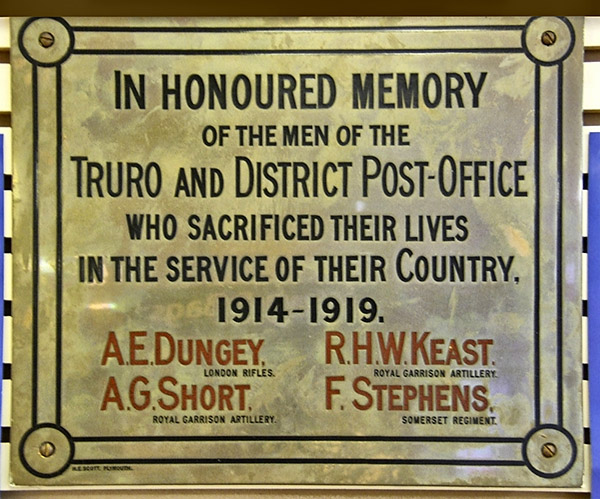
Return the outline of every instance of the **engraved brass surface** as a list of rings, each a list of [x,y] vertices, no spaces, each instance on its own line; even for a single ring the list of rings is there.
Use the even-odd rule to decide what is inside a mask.
[[[582,19],[548,18],[137,19],[41,18],[12,20],[13,122],[14,147],[12,480],[19,485],[224,484],[536,487],[577,487],[582,482],[583,456],[581,354],[581,128]]]

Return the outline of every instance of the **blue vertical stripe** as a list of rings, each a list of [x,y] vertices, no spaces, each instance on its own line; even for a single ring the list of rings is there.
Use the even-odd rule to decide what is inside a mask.
[[[4,303],[4,189],[2,189],[3,194],[0,203],[0,231],[2,242],[0,243],[2,248],[2,258],[0,258],[0,287],[3,300],[2,303]],[[0,133],[0,169],[4,176],[4,135]],[[0,359],[3,363],[4,359],[3,352],[3,329],[4,319],[0,323]],[[2,408],[2,385],[0,382],[0,418],[1,420]],[[1,366],[0,370],[2,370]]]
[[[590,423],[592,430],[591,434],[592,464],[592,490],[600,491],[600,368],[600,236],[600,133],[590,133],[589,138],[588,210],[588,333],[589,377]]]

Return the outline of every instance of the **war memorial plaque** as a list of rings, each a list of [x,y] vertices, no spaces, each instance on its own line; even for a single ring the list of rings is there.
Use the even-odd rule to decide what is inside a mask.
[[[581,140],[582,20],[569,18],[365,19],[35,19],[13,19],[12,36],[14,170],[12,480],[19,485],[190,484],[579,487],[583,471],[581,352]]]

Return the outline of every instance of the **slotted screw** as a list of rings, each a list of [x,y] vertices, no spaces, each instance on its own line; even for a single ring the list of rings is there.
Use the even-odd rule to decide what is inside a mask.
[[[46,32],[42,32],[39,36],[39,42],[42,47],[47,48],[51,47],[54,43],[55,42],[55,38],[53,34],[49,32],[45,31]]]
[[[56,450],[55,445],[48,441],[45,441],[40,445],[39,450],[40,455],[45,458],[48,458],[54,454]]]
[[[549,46],[553,45],[556,41],[557,37],[555,33],[550,30],[546,30],[542,35],[541,40],[544,45]]]
[[[555,456],[557,452],[557,446],[552,443],[545,443],[542,447],[541,452],[542,450],[542,455],[547,458],[551,458]]]

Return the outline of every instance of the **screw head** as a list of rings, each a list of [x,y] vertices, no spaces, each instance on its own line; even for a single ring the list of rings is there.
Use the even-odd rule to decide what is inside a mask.
[[[549,46],[553,45],[556,41],[557,38],[556,33],[550,30],[547,30],[542,34],[541,39],[542,43],[547,46]]]
[[[547,458],[551,458],[555,456],[557,452],[557,448],[555,444],[548,442],[543,445],[541,449],[542,455]]]
[[[39,448],[39,452],[42,457],[47,458],[51,457],[55,452],[56,450],[55,445],[48,441],[46,441],[41,444]]]
[[[49,32],[45,31],[40,34],[38,40],[41,46],[45,48],[48,48],[52,46],[55,42],[55,38],[53,34]]]

